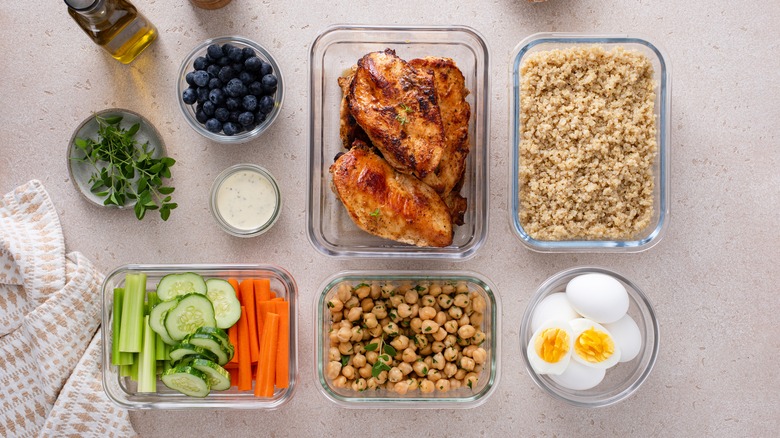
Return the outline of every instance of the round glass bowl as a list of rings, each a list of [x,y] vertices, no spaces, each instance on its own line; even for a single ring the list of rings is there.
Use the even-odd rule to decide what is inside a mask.
[[[528,372],[535,383],[553,397],[579,407],[598,407],[611,405],[625,399],[634,393],[648,377],[655,363],[659,348],[659,325],[651,304],[637,285],[619,274],[606,269],[595,267],[578,267],[562,271],[547,279],[538,289],[529,303],[523,316],[520,328],[521,351]],[[531,366],[527,351],[528,344],[533,334],[531,327],[533,314],[538,304],[547,296],[557,292],[565,291],[567,283],[577,276],[590,273],[600,273],[614,277],[625,287],[629,297],[629,306],[628,313],[638,325],[642,340],[642,346],[637,356],[631,361],[620,363],[606,370],[605,378],[595,387],[585,390],[572,390],[559,385],[547,375],[538,375]]]
[[[115,108],[110,108],[95,113],[86,118],[76,129],[69,141],[67,151],[68,170],[71,181],[76,188],[87,200],[96,205],[103,207],[125,208],[134,206],[137,201],[128,198],[122,206],[108,205],[104,204],[105,197],[98,196],[90,190],[93,183],[90,179],[96,170],[90,163],[81,161],[85,156],[85,152],[76,146],[76,139],[87,139],[98,140],[99,125],[98,118],[109,119],[116,117],[121,117],[119,124],[120,129],[129,130],[135,123],[139,124],[139,128],[134,137],[139,146],[147,143],[152,154],[152,158],[159,158],[167,156],[165,145],[159,132],[148,120],[136,112],[125,109]]]
[[[238,144],[247,142],[256,138],[268,129],[278,116],[280,112],[284,96],[284,85],[282,73],[276,61],[264,47],[253,41],[239,36],[224,36],[206,40],[195,47],[187,56],[180,67],[176,90],[176,97],[183,115],[188,124],[199,134],[215,142],[226,144]],[[257,57],[271,65],[273,74],[277,77],[277,88],[273,95],[274,101],[274,107],[266,116],[265,120],[248,131],[243,131],[235,135],[230,136],[223,133],[215,133],[207,130],[205,126],[196,119],[196,104],[190,105],[183,102],[182,93],[190,86],[186,81],[186,74],[194,70],[194,63],[197,58],[206,56],[208,47],[213,44],[223,45],[227,43],[242,49],[247,48],[253,49]]]
[[[281,193],[275,179],[265,168],[252,164],[238,164],[224,170],[215,180],[212,186],[210,200],[210,209],[215,219],[222,229],[233,236],[242,237],[253,237],[262,234],[272,227],[279,217],[281,209]]]

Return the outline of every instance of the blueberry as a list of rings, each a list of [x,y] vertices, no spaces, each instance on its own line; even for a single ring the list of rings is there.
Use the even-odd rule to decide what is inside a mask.
[[[199,87],[196,92],[197,96],[196,100],[197,100],[198,103],[202,103],[208,100],[209,89],[206,87]]]
[[[268,114],[273,110],[274,106],[274,99],[270,96],[265,96],[261,97],[258,104],[258,108],[261,113]]]
[[[233,111],[239,109],[242,103],[241,99],[240,99],[236,97],[228,97],[226,100],[226,108],[231,111]]]
[[[223,66],[219,71],[218,77],[222,82],[226,84],[232,79],[235,77],[235,73],[231,66]]]
[[[241,49],[237,47],[231,47],[228,52],[227,55],[232,61],[237,62],[242,61],[243,59],[243,54],[242,49]]]
[[[249,85],[256,80],[256,78],[253,74],[246,71],[241,71],[243,72],[239,73],[238,77],[242,82],[243,83],[248,86]]]
[[[261,60],[260,77],[265,76],[265,75],[273,73],[273,69],[271,65],[270,64],[266,62]]]
[[[214,103],[210,101],[205,101],[207,102],[203,102],[202,107],[203,112],[208,116],[213,116],[216,109],[216,105]]]
[[[266,114],[262,112],[259,112],[255,113],[255,124],[260,124],[264,122],[266,118]]]
[[[231,111],[229,116],[229,120],[234,123],[238,123],[239,117],[241,113],[240,111]]]
[[[242,62],[238,62],[236,63],[232,63],[231,66],[237,73],[244,71],[245,68],[243,63]]]
[[[193,66],[196,71],[201,71],[206,69],[210,64],[208,60],[204,57],[197,57],[193,63]]]
[[[215,64],[211,64],[206,70],[209,74],[209,75],[213,77],[217,77],[220,70],[220,66]]]
[[[262,61],[257,57],[255,56],[251,56],[253,57],[248,58],[244,61],[244,65],[247,71],[254,72],[259,71],[262,65]]]
[[[222,46],[222,53],[224,56],[228,56],[231,48],[235,48],[236,47],[229,43],[227,43]]]
[[[250,93],[256,96],[260,96],[264,93],[263,92],[264,89],[262,84],[260,81],[256,81],[249,84],[248,88]]]
[[[205,126],[207,130],[213,133],[219,133],[222,129],[222,123],[215,118],[211,118],[206,121]]]
[[[250,111],[254,111],[257,109],[258,105],[258,101],[256,96],[251,94],[244,96],[242,100],[242,105],[245,110]]]
[[[219,121],[224,123],[225,122],[229,120],[230,112],[227,108],[223,107],[220,107],[215,110],[214,117]]]
[[[247,112],[240,113],[238,120],[241,125],[246,126],[251,125],[254,121],[254,116],[252,112],[247,111]]]
[[[194,72],[188,72],[185,76],[185,80],[188,85],[195,85],[194,78]]]
[[[225,90],[230,97],[240,97],[246,94],[246,87],[239,79],[235,78],[229,81],[226,86]]]
[[[231,64],[231,60],[227,56],[223,56],[217,60],[217,64],[221,66],[225,66]]]
[[[250,47],[246,47],[242,49],[242,53],[244,60],[245,60],[254,56],[255,56],[255,54],[254,50]]]
[[[222,88],[224,84],[217,78],[211,78],[208,84],[208,88],[211,90]]]
[[[199,70],[195,72],[193,76],[193,80],[198,87],[203,87],[207,86],[209,79],[209,75],[206,71],[200,70]]]
[[[216,44],[211,44],[207,49],[207,54],[213,59],[218,59],[223,56],[222,50],[220,46]]]
[[[201,110],[199,111],[197,111],[195,116],[199,123],[204,123],[210,118]]]
[[[196,90],[192,88],[188,88],[183,92],[182,97],[183,102],[190,105],[196,103],[197,99],[197,94]]]
[[[212,89],[209,93],[209,100],[218,107],[224,104],[227,97],[224,92],[221,88]]]
[[[239,127],[234,123],[232,122],[226,122],[223,126],[224,134],[228,136],[237,135],[240,131]]]
[[[263,89],[265,94],[272,94],[276,89],[278,81],[275,75],[271,74],[266,74],[268,75],[263,76],[261,80],[262,86],[263,84]]]

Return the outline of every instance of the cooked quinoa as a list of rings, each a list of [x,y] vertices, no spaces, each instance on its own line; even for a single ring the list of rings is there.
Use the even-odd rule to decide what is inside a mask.
[[[600,240],[625,240],[633,238],[650,224],[653,213],[653,166],[656,154],[653,68],[648,58],[639,52],[618,48],[608,51],[598,45],[539,52],[528,55],[521,66],[521,130],[519,174],[520,204],[519,220],[530,237],[540,240],[568,240],[577,239]]]

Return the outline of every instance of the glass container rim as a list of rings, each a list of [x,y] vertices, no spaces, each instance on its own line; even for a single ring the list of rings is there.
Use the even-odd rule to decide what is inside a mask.
[[[262,166],[251,163],[240,163],[229,167],[222,171],[215,179],[212,185],[210,193],[210,201],[209,205],[212,215],[223,230],[229,234],[238,237],[253,237],[261,235],[270,229],[277,221],[281,215],[282,199],[281,191],[276,180],[270,172]],[[275,197],[274,211],[270,219],[259,227],[247,230],[238,228],[233,226],[226,221],[221,214],[217,205],[218,191],[222,184],[228,177],[241,170],[250,170],[258,173],[269,181],[274,191]]]

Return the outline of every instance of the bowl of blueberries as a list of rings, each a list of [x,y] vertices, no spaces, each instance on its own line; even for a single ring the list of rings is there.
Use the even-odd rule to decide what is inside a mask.
[[[195,131],[207,138],[220,143],[235,144],[247,142],[257,137],[266,130],[278,116],[283,100],[283,84],[281,71],[274,59],[266,49],[255,42],[239,36],[226,36],[206,40],[194,48],[184,60],[180,69],[177,91],[178,100],[185,119]]]

